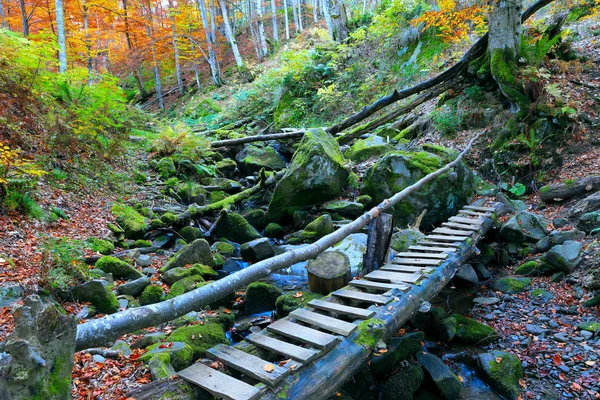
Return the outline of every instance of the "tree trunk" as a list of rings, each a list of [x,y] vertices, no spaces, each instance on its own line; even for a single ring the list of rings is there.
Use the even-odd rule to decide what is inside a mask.
[[[122,0],[123,10],[123,16],[125,31],[126,42],[131,56],[134,57],[134,48],[130,32],[128,12],[127,4],[127,0]],[[139,69],[135,67],[132,72],[135,80],[136,84],[141,100],[145,100],[149,96],[144,86],[142,79],[142,72],[141,74],[142,66],[140,61],[139,65]]]
[[[164,110],[164,104],[162,92],[162,87],[158,60],[157,58],[155,44],[153,34],[154,30],[152,8],[149,0],[148,0],[147,5],[147,15],[146,17],[148,21],[147,32],[148,37],[151,39],[151,50],[153,66],[155,83],[156,93],[158,103],[160,108]]]
[[[22,26],[23,36],[27,37],[29,34],[29,26],[27,14],[24,0],[19,0],[19,4],[21,13]]]
[[[276,43],[279,40],[278,35],[277,17],[276,12],[276,0],[272,0],[270,1],[271,5],[272,20],[273,30],[273,39]]]
[[[212,80],[215,85],[220,86],[221,84],[221,80],[217,63],[214,40],[211,34],[205,1],[205,0],[197,0],[200,10],[203,27],[207,43],[208,49],[208,61],[211,73]]]
[[[574,182],[560,183],[549,186],[548,185],[543,187],[539,190],[540,198],[545,202],[550,202],[563,201],[579,195],[592,193],[600,190],[600,175],[596,176],[585,177]]]
[[[308,284],[311,292],[326,295],[347,285],[352,278],[351,268],[347,257],[344,253],[337,251],[329,251],[323,253],[313,260],[309,260],[306,267],[307,269]]]
[[[312,4],[313,14],[313,20],[315,24],[318,22],[318,0],[313,0]]]
[[[88,72],[88,84],[91,86],[93,83],[93,66],[91,52],[91,46],[89,34],[89,20],[88,9],[87,5],[86,0],[82,0],[82,5],[84,28],[85,38],[86,56],[86,60]]]
[[[290,2],[292,9],[294,24],[295,28],[295,32],[298,33],[299,31],[298,12],[297,14],[296,2],[299,0],[290,0]]]
[[[261,55],[261,60],[268,55],[268,49],[265,34],[264,24],[262,18],[262,7],[261,0],[256,0],[256,9],[258,28],[258,37]]]
[[[329,34],[331,40],[335,40],[334,26],[330,11],[330,0],[321,0],[321,5]]]
[[[348,38],[347,18],[346,11],[344,4],[342,0],[336,0],[334,7],[335,16],[332,16],[333,21],[335,30],[335,40],[341,42]]]
[[[55,9],[57,29],[57,36],[59,52],[59,71],[62,73],[67,72],[66,40],[65,33],[64,17],[63,6],[63,0],[55,0]]]
[[[288,11],[288,7],[287,0],[283,0],[284,14],[285,25],[286,39],[290,40],[289,22]]]
[[[5,13],[4,14],[3,2],[4,1],[0,0],[0,25],[2,28],[6,28]]]
[[[183,95],[184,91],[183,85],[181,68],[179,56],[179,50],[177,42],[177,34],[174,16],[175,9],[172,0],[169,0],[168,2],[170,18],[172,34],[172,41],[174,53],[175,71],[178,89],[180,96]]]
[[[298,9],[298,25],[299,31],[302,32],[303,30],[302,11],[302,0],[296,0],[296,2]]]
[[[367,248],[363,258],[363,266],[362,271],[363,275],[378,269],[385,264],[387,254],[394,226],[392,214],[382,214],[379,218],[371,222],[368,227]]]
[[[235,60],[238,69],[243,69],[243,60],[240,54],[235,37],[234,33],[229,22],[228,14],[225,0],[219,0],[219,4],[221,8],[223,19],[224,28],[227,39],[230,43]]]

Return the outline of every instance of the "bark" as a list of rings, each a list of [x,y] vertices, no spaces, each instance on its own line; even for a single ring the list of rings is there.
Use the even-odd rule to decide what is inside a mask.
[[[335,30],[334,33],[336,41],[341,42],[348,38],[347,18],[346,11],[344,4],[342,0],[336,0],[334,7],[334,15],[332,15]]]
[[[126,42],[131,55],[132,57],[134,53],[134,48],[130,32],[128,11],[127,4],[127,0],[122,0],[123,12],[123,16],[125,31]],[[145,89],[142,79],[142,75],[141,70],[142,66],[140,61],[139,69],[135,68],[133,70],[133,74],[140,97],[142,101],[148,98],[149,95]]]
[[[315,24],[318,23],[318,0],[313,0],[312,5],[313,16],[313,20]]]
[[[541,200],[548,202],[563,201],[576,196],[592,193],[600,190],[600,175],[596,176],[592,176],[580,179],[574,182],[562,183],[542,187],[539,192]]]
[[[382,214],[379,218],[371,222],[368,227],[367,245],[366,251],[363,257],[363,266],[362,271],[363,275],[378,269],[385,264],[387,254],[394,226],[393,216],[390,214]]]
[[[85,37],[86,57],[88,73],[88,84],[91,86],[93,83],[93,68],[91,52],[91,46],[89,34],[89,20],[88,9],[86,1],[82,0],[82,5],[84,28]]]
[[[273,33],[273,39],[276,43],[279,40],[276,10],[276,0],[271,0],[270,2],[271,6]]]
[[[29,34],[29,22],[27,14],[24,0],[19,0],[19,4],[20,8],[22,25],[23,36],[27,37]]]
[[[215,148],[240,145],[247,143],[272,140],[286,139],[299,138],[303,136],[306,131],[301,130],[299,131],[287,132],[264,135],[250,136],[243,137],[243,138],[215,141],[211,143],[211,147]]]
[[[243,61],[236,42],[235,35],[231,27],[228,16],[227,7],[225,0],[219,0],[219,4],[222,12],[224,26],[226,37],[230,44],[233,52],[236,64],[239,69],[243,69]]]
[[[290,2],[292,9],[294,24],[295,28],[295,32],[297,33],[301,30],[299,28],[298,15],[296,6],[296,2],[299,0],[290,0]]]
[[[331,39],[331,40],[335,40],[335,31],[333,22],[330,11],[330,0],[321,0],[321,5],[326,23],[329,35]]]
[[[57,29],[57,36],[59,52],[59,71],[62,73],[67,72],[66,42],[65,31],[64,19],[63,4],[63,0],[55,0],[55,9]]]
[[[290,40],[289,22],[288,11],[288,7],[287,0],[283,0],[284,13],[285,29],[286,35],[286,39]]]
[[[127,394],[127,398],[132,398],[138,400],[162,400],[166,399],[189,400],[206,400],[214,398],[197,386],[189,383],[180,378],[176,377],[174,379],[166,378],[151,382],[133,390],[133,391]]]
[[[304,28],[303,26],[302,15],[302,0],[296,0],[296,2],[298,9],[298,26],[299,32],[302,32]]]
[[[205,0],[196,0],[199,7],[202,21],[203,28],[205,35],[207,43],[208,51],[208,61],[212,80],[215,85],[220,86],[221,84],[221,79],[217,62],[215,48],[215,44],[213,36],[210,29]]]
[[[177,34],[174,16],[175,8],[172,0],[169,0],[168,2],[170,18],[172,35],[172,42],[174,54],[175,70],[176,77],[178,90],[180,95],[183,95],[184,91],[180,61],[179,54],[179,50],[177,42]]]
[[[0,25],[2,28],[6,28],[5,13],[4,14],[3,2],[4,1],[0,0]]]
[[[267,56],[268,50],[265,33],[264,24],[262,18],[262,9],[261,0],[256,0],[256,8],[258,28],[258,39],[260,48],[261,58],[262,59]]]
[[[288,267],[293,264],[313,258],[351,234],[359,231],[375,219],[412,193],[420,189],[430,181],[449,171],[460,162],[464,156],[471,148],[474,141],[480,136],[480,132],[470,140],[464,150],[459,154],[455,160],[404,189],[365,213],[360,217],[330,234],[323,237],[314,243],[256,263],[229,276],[171,299],[155,304],[126,310],[97,319],[88,321],[78,326],[77,337],[77,349],[82,350],[92,347],[97,347],[111,343],[121,335],[172,320],[220,299],[232,292],[270,274],[275,271]]]

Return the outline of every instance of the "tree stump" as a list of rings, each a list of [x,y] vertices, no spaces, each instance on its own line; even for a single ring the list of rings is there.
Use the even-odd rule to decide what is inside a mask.
[[[329,251],[321,254],[315,259],[308,261],[307,265],[308,275],[308,282],[311,292],[318,293],[325,295],[346,286],[352,277],[349,259],[347,255],[339,251]]]
[[[371,222],[368,227],[367,248],[366,252],[363,258],[363,266],[362,271],[363,275],[378,269],[385,264],[386,259],[394,226],[393,215],[382,213],[379,217]]]

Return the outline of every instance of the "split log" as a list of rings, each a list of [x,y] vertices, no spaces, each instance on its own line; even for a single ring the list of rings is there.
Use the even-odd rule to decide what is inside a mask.
[[[307,266],[308,283],[311,292],[318,293],[326,295],[347,285],[352,278],[350,263],[346,254],[338,251],[329,251],[323,253],[313,260],[308,261]]]
[[[570,198],[581,195],[595,192],[600,190],[600,175],[583,178],[573,182],[564,182],[552,185],[546,185],[539,190],[540,196],[541,199],[546,202],[554,202],[563,201]]]
[[[393,216],[389,214],[382,214],[379,218],[371,222],[368,227],[367,248],[363,260],[363,275],[380,268],[384,264],[393,231]]]
[[[267,276],[271,273],[299,262],[314,258],[349,235],[358,232],[385,211],[389,210],[412,193],[420,189],[429,182],[447,172],[460,163],[464,156],[471,148],[474,142],[484,131],[477,134],[470,140],[465,148],[454,160],[443,167],[427,175],[415,183],[405,188],[390,198],[384,200],[377,206],[366,212],[362,216],[311,244],[301,248],[291,250],[271,258],[256,263],[242,270],[204,286],[168,300],[155,304],[129,309],[97,319],[87,321],[77,327],[77,349],[82,350],[92,347],[100,347],[111,343],[117,338],[124,334],[172,320],[212,303],[249,284]]]
[[[270,134],[251,136],[247,136],[242,138],[217,141],[211,142],[211,147],[214,148],[233,146],[254,142],[263,141],[286,139],[301,138],[306,131],[304,130],[296,130],[291,132],[285,132]]]

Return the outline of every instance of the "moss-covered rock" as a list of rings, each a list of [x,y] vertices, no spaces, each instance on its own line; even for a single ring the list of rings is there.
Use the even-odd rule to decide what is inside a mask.
[[[246,243],[242,244],[240,250],[241,255],[244,260],[255,262],[267,259],[272,257],[275,255],[274,250],[268,238],[259,238]]]
[[[357,202],[363,204],[363,205],[365,208],[370,206],[373,201],[372,197],[368,195],[361,195],[356,198],[356,200]]]
[[[600,322],[596,321],[591,321],[587,322],[582,322],[577,325],[577,329],[588,331],[593,333],[596,334],[600,333]]]
[[[197,275],[191,275],[178,280],[171,286],[167,299],[170,299],[188,292],[193,290],[204,285],[204,280],[201,276]]]
[[[446,364],[438,357],[430,353],[422,351],[416,354],[416,358],[423,367],[442,395],[446,399],[458,399],[462,388],[462,385],[458,378]]]
[[[185,182],[177,185],[175,189],[176,197],[184,203],[190,205],[188,204],[193,204],[202,205],[206,204],[206,200],[208,195],[206,190],[200,185],[196,183],[192,182]]]
[[[176,175],[177,170],[175,165],[173,159],[169,157],[163,157],[158,163],[156,167],[157,170],[162,179],[167,179],[171,177]]]
[[[153,380],[165,379],[175,375],[176,371],[170,363],[170,355],[166,353],[161,353],[153,355],[148,361],[147,364],[150,370],[151,374]]]
[[[302,296],[297,296],[297,292],[290,292],[282,295],[278,297],[275,303],[275,307],[277,312],[277,317],[282,318],[288,316],[290,312],[295,310],[308,304],[311,300],[315,299],[319,299],[323,297],[323,295],[317,293],[309,292],[302,292]]]
[[[461,207],[469,202],[474,193],[474,181],[472,173],[464,163],[460,163],[454,170],[452,174],[448,173],[441,176],[428,183],[420,190],[412,194],[395,206],[393,212],[397,226],[405,226],[412,222],[424,209],[428,210],[423,220],[423,226],[428,227],[443,221],[456,214]],[[388,153],[366,171],[363,181],[361,192],[369,195],[378,203],[416,182],[426,175],[438,169],[455,158],[456,153],[445,148],[429,146],[426,151],[413,152],[403,151],[395,151]]]
[[[351,218],[355,218],[362,214],[364,210],[364,205],[358,202],[347,201],[343,200],[339,200],[337,201],[331,201],[323,204],[322,209],[329,212],[341,215],[341,216]]]
[[[496,290],[509,294],[514,294],[522,292],[531,282],[531,278],[518,278],[506,277],[504,278],[498,279],[494,282],[493,287]]]
[[[478,364],[484,374],[486,379],[491,386],[502,395],[508,399],[515,400],[519,397],[520,388],[519,384],[519,380],[523,378],[523,374],[521,362],[516,355],[500,351],[492,351],[494,352],[480,354],[478,357]]]
[[[458,339],[462,342],[470,344],[485,345],[490,343],[499,339],[499,336],[494,329],[486,325],[466,317],[456,314],[455,314],[441,321],[441,325],[443,325],[445,329],[450,329],[454,334],[450,339]]]
[[[588,234],[595,229],[600,228],[600,211],[595,211],[593,212],[586,213],[580,216],[578,220],[577,227]]]
[[[523,211],[521,211],[506,222],[502,227],[499,233],[500,237],[508,241],[517,242],[529,241],[534,243],[545,237],[547,233],[539,218],[534,214]]]
[[[225,331],[229,331],[233,327],[235,323],[235,314],[230,310],[224,307],[219,307],[218,309],[211,312],[205,318],[210,321],[215,322],[221,325]]]
[[[291,217],[295,211],[307,207],[332,199],[339,195],[345,185],[349,174],[344,165],[344,159],[340,151],[339,146],[334,138],[323,129],[312,129],[305,133],[284,175],[276,185],[268,210],[269,219],[275,223],[282,219]]]
[[[262,237],[258,231],[251,225],[248,222],[244,217],[239,214],[222,212],[216,223],[214,233],[216,236],[225,238],[237,243],[245,243]]]
[[[207,323],[181,327],[171,333],[166,340],[170,342],[183,342],[189,345],[193,351],[193,359],[203,357],[205,352],[212,347],[218,344],[229,344],[224,331],[220,324],[212,322]]]
[[[221,241],[217,241],[211,246],[211,250],[225,257],[230,257],[235,256],[236,252],[236,248],[231,244],[226,242]]]
[[[415,393],[423,383],[425,376],[422,368],[420,364],[416,363],[400,370],[395,374],[384,384],[382,400],[412,400]]]
[[[137,248],[152,247],[152,242],[148,240],[138,239],[129,247],[132,248]]]
[[[334,232],[333,223],[331,218],[328,214],[324,214],[307,225],[301,234],[301,237],[304,241],[311,242],[315,241],[328,234]]]
[[[131,207],[120,204],[116,204],[110,209],[115,216],[118,224],[127,238],[132,239],[141,239],[143,238],[147,227],[146,220],[141,214]]]
[[[414,245],[418,242],[424,239],[427,236],[417,230],[411,229],[404,229],[393,233],[390,242],[390,247],[394,250],[398,252],[406,252],[410,246]]]
[[[140,296],[139,300],[141,306],[158,303],[164,299],[164,293],[161,286],[155,285],[148,285],[144,290]]]
[[[197,239],[199,239],[203,237],[203,236],[202,232],[198,228],[190,226],[185,226],[187,227],[183,227],[179,232],[179,235],[188,243],[190,243]]]
[[[227,158],[223,159],[223,160],[219,161],[215,164],[217,172],[223,176],[227,177],[231,177],[234,175],[237,168],[237,165],[235,161],[231,159]]]
[[[113,292],[108,287],[108,282],[100,280],[92,280],[72,288],[70,293],[75,300],[85,302],[90,302],[99,312],[109,314],[119,311],[119,302]]]
[[[168,226],[172,225],[176,222],[177,218],[177,216],[173,213],[169,212],[165,212],[161,217],[161,221],[164,225]]]
[[[580,254],[582,247],[582,243],[575,241],[569,240],[564,242],[564,244],[554,246],[548,251],[544,257],[544,262],[550,266],[556,271],[559,271],[569,273],[578,265],[581,260]]]
[[[286,164],[282,156],[271,146],[261,147],[251,145],[246,147],[236,155],[236,160],[241,170],[246,174],[253,174],[258,172],[263,168],[270,171],[276,171],[285,168]]]
[[[119,294],[131,296],[136,296],[140,295],[143,291],[151,282],[150,278],[145,276],[134,280],[130,281],[117,287],[117,291]]]
[[[95,267],[107,273],[111,273],[115,278],[132,279],[137,279],[142,277],[143,275],[132,266],[126,262],[119,259],[115,257],[109,256],[103,256],[96,262]]]
[[[140,361],[147,363],[154,357],[161,354],[168,355],[167,361],[171,364],[176,371],[178,371],[187,367],[194,361],[193,356],[193,349],[187,344],[183,342],[170,342],[170,347],[166,346],[161,347],[161,343],[156,343],[148,347],[146,352],[140,357]]]
[[[111,254],[114,250],[114,244],[107,240],[92,237],[87,239],[87,243],[90,249],[101,254],[106,255]]]
[[[284,228],[279,225],[280,224],[274,223],[269,223],[265,228],[264,232],[266,237],[273,238],[281,238],[284,236],[285,232]]]
[[[251,210],[244,215],[249,224],[256,228],[258,230],[263,230],[267,226],[268,222],[268,217],[266,211],[259,209]]]
[[[377,135],[372,135],[365,139],[361,139],[356,141],[344,154],[346,158],[358,163],[364,162],[364,161],[378,157],[394,149],[394,147],[385,139]]]
[[[161,279],[164,282],[170,285],[172,285],[176,282],[184,278],[192,276],[199,276],[205,279],[213,279],[218,277],[218,273],[215,272],[212,268],[205,265],[199,264],[194,264],[188,267],[177,267],[169,270],[162,274]]]
[[[247,287],[244,306],[246,314],[253,314],[265,311],[274,310],[277,299],[282,294],[280,290],[274,286],[263,282],[254,282]]]
[[[184,267],[190,264],[201,264],[206,265],[212,268],[213,266],[213,257],[210,246],[206,240],[202,239],[196,239],[191,243],[184,247],[175,255],[161,268],[161,272],[163,273],[171,269],[178,267]]]
[[[402,361],[406,360],[421,350],[422,350],[422,343],[425,339],[425,336],[423,332],[412,332],[399,337],[393,337],[387,347],[387,352],[372,358],[370,364],[371,371],[378,376],[388,376],[401,365]]]
[[[385,334],[384,322],[382,320],[371,318],[366,320],[362,321],[358,324],[357,332],[357,336],[354,340],[354,344],[355,343],[369,349],[374,349],[378,342],[382,340]]]

